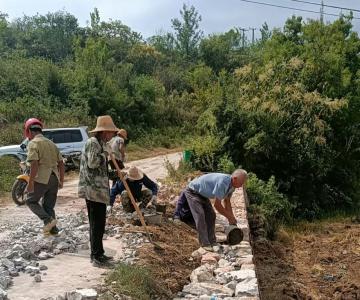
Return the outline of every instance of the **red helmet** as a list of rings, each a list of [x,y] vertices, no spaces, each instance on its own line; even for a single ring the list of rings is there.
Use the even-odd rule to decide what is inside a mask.
[[[25,137],[30,138],[30,132],[29,134],[30,129],[42,129],[43,127],[43,125],[41,121],[35,118],[31,118],[27,120],[24,125],[24,133]]]

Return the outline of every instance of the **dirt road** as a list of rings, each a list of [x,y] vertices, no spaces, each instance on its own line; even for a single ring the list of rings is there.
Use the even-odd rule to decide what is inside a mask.
[[[62,295],[66,292],[79,288],[86,288],[91,287],[99,283],[105,273],[103,269],[93,268],[89,262],[89,254],[87,250],[76,254],[64,254],[58,255],[51,259],[44,261],[44,263],[48,268],[47,273],[42,282],[36,283],[31,276],[23,274],[13,279],[13,286],[7,291],[9,299],[24,300],[32,300]],[[14,228],[14,230],[25,221],[30,221],[34,223],[34,226],[41,226],[40,222],[30,211],[26,206],[17,207],[14,205],[0,206],[0,226],[7,229],[0,232],[0,242],[7,237]],[[85,209],[84,200],[77,197],[77,178],[74,176],[66,181],[63,189],[59,191],[59,196],[56,208],[56,211],[59,216],[78,212]],[[164,165],[165,158],[174,164],[177,164],[181,157],[180,152],[132,162],[130,165],[135,165],[144,171],[148,176],[154,180],[163,178],[167,175]],[[104,245],[107,253],[116,256],[123,251],[121,241],[111,238],[104,241]]]

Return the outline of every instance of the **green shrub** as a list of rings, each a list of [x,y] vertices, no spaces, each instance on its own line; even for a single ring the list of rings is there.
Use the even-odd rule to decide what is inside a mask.
[[[219,161],[218,167],[218,171],[224,173],[228,174],[232,174],[235,170],[236,168],[234,164],[231,160],[227,154],[223,156],[222,156]]]
[[[246,189],[250,204],[250,210],[260,213],[263,217],[266,236],[271,239],[273,239],[278,228],[283,224],[290,221],[292,212],[292,206],[285,195],[278,192],[275,182],[275,179],[272,175],[267,182],[258,179],[256,175],[250,172],[246,185]]]
[[[10,192],[13,184],[16,178],[19,174],[19,161],[15,158],[8,156],[4,156],[0,158],[0,193],[6,192]]]
[[[156,284],[150,272],[145,268],[137,266],[132,266],[121,263],[116,268],[116,269],[109,274],[106,279],[106,283],[118,294],[121,294],[132,297],[133,299],[144,300],[148,300],[152,299],[152,293],[159,289]]]
[[[214,135],[208,135],[206,136],[202,136],[196,137],[191,140],[192,155],[190,161],[193,167],[202,171],[213,171],[217,169],[218,160],[220,156],[222,145],[220,138]]]
[[[191,164],[182,160],[180,160],[178,168],[168,160],[165,160],[165,167],[167,171],[168,175],[167,177],[172,181],[176,182],[180,182],[184,181],[191,172],[194,172],[194,170],[191,165]]]

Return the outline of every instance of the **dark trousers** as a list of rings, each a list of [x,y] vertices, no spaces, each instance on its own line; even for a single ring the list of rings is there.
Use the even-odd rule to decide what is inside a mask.
[[[202,246],[208,246],[216,243],[215,226],[216,214],[209,199],[204,197],[187,187],[184,191],[186,197],[193,217],[195,221],[196,228],[198,232],[199,241]]]
[[[27,196],[26,203],[32,212],[40,218],[45,224],[49,222],[53,217],[55,220],[55,213],[54,209],[56,202],[59,182],[55,174],[51,174],[48,184],[42,184],[34,181],[34,190],[32,193],[28,193]],[[42,205],[39,204],[41,197],[42,199]]]
[[[105,229],[106,219],[106,204],[92,201],[86,200],[90,229],[90,234],[91,256],[93,258],[97,258],[104,254],[103,241],[103,237]]]

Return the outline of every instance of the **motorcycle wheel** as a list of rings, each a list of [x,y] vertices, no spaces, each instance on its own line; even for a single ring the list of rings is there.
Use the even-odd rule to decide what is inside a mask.
[[[16,179],[16,180],[13,185],[12,190],[12,198],[15,203],[20,206],[25,204],[26,197],[25,190],[27,186],[27,182],[25,180],[21,179]]]

